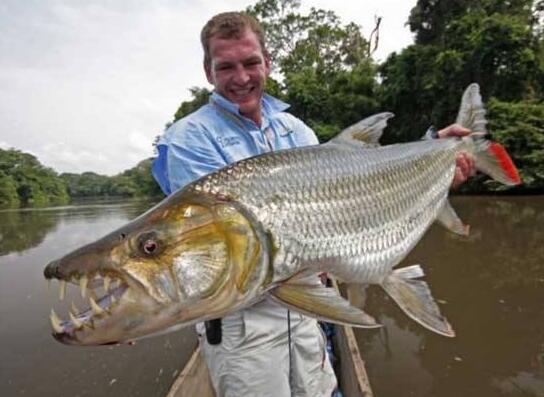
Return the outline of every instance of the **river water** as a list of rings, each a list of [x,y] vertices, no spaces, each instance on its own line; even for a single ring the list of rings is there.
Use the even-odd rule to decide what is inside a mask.
[[[434,225],[412,252],[399,266],[421,264],[426,273],[425,278],[444,315],[456,331],[456,337],[452,339],[433,334],[405,316],[380,287],[371,287],[365,292],[352,287],[351,291],[358,290],[358,301],[368,298],[364,309],[385,326],[379,330],[355,330],[374,393],[378,397],[408,396],[427,397],[469,396],[488,397],[519,396],[544,396],[544,196],[508,198],[480,197],[454,197],[452,203],[463,221],[471,225],[471,237],[461,238],[453,235],[438,225]]]
[[[507,198],[483,197],[455,197],[452,202],[462,219],[471,225],[472,235],[466,239],[453,236],[438,226],[433,226],[421,242],[400,266],[421,263],[426,272],[425,277],[444,314],[458,333],[454,339],[434,335],[406,317],[385,295],[379,287],[353,288],[359,301],[366,299],[365,310],[385,326],[379,330],[356,330],[375,397],[398,396],[430,397],[435,396],[544,396],[544,196]],[[56,284],[49,292],[42,275],[44,264],[83,244],[95,240],[144,211],[150,202],[104,202],[43,209],[0,211],[0,373],[0,388],[2,396],[164,396],[197,342],[192,328],[139,341],[134,346],[72,347],[56,343],[50,335],[49,310],[58,301]]]
[[[174,333],[138,341],[134,346],[76,347],[62,345],[52,338],[48,316],[52,306],[58,307],[58,284],[54,281],[49,291],[43,276],[43,269],[46,264],[83,244],[90,242],[132,219],[149,207],[150,203],[145,201],[124,203],[114,202],[89,203],[75,206],[28,210],[0,211],[0,349],[2,358],[0,362],[0,395],[8,396],[161,396],[166,394],[175,377],[183,366],[197,343],[193,327]],[[77,293],[76,288],[68,288],[67,294]]]

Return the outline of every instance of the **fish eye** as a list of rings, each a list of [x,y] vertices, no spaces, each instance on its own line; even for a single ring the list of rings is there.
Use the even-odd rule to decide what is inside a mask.
[[[160,246],[159,241],[155,232],[144,233],[138,237],[138,246],[140,251],[144,254],[150,256],[157,254],[160,250]]]
[[[155,240],[147,240],[143,245],[143,251],[147,254],[153,254],[156,250],[158,246]]]

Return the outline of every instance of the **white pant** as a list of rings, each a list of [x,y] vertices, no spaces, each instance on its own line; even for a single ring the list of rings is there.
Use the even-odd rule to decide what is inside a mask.
[[[214,388],[218,397],[272,396],[277,397],[303,396],[314,397],[325,396],[330,397],[336,386],[336,379],[327,355],[325,338],[316,320],[292,311],[290,315],[291,327],[291,364],[289,360],[287,309],[269,300],[265,300],[249,308],[234,313],[222,319],[222,342],[218,345],[208,345],[205,335],[201,335],[202,351],[209,370]]]

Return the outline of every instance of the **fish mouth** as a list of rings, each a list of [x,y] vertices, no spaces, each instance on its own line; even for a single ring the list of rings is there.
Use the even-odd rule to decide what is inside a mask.
[[[63,278],[46,273],[44,274],[49,285],[53,279],[58,280],[58,297],[60,302],[68,303],[67,294],[68,286],[75,286],[79,288],[80,301],[86,302],[87,306],[80,310],[75,303],[78,294],[69,293],[72,298],[66,316],[61,317],[51,308],[50,320],[53,331],[53,337],[60,342],[67,344],[81,344],[78,335],[87,332],[93,332],[98,324],[108,320],[114,313],[116,309],[129,289],[129,284],[122,275],[108,270],[107,273],[98,271],[86,274],[76,274]]]

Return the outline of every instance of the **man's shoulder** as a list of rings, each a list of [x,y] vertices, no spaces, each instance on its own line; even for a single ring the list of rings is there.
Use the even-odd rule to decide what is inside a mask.
[[[164,134],[167,141],[172,142],[189,139],[196,139],[198,140],[207,138],[207,132],[210,126],[214,121],[213,111],[209,105],[204,105],[192,113],[191,113],[177,120],[167,128]]]
[[[280,128],[285,131],[279,135],[285,136],[290,134],[295,138],[296,144],[301,146],[317,144],[318,140],[314,131],[300,119],[288,112],[283,111],[275,114],[270,122],[279,124]]]

